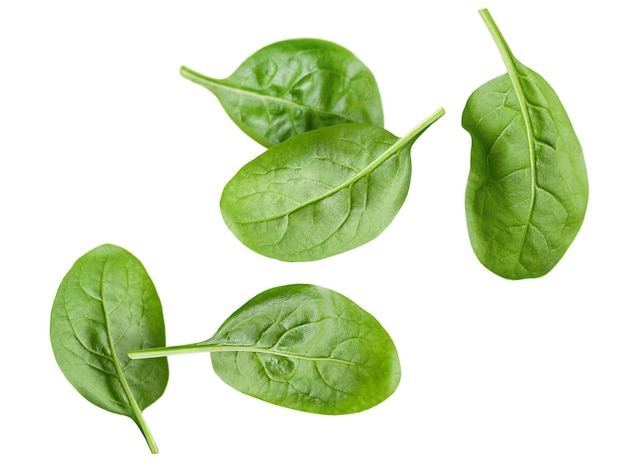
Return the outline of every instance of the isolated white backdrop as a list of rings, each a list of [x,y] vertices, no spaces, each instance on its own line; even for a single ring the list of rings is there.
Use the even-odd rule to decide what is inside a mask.
[[[613,2],[526,1],[350,2],[333,1],[195,2],[126,1],[90,2],[3,2],[0,6],[0,307],[1,395],[3,437],[0,441],[0,467],[31,467],[43,458],[68,468],[143,467],[272,467],[517,468],[622,468],[626,466],[626,360],[624,282],[624,172],[623,17]],[[60,280],[78,257],[101,243],[116,243],[138,256],[155,282],[163,304],[169,345],[208,339],[227,316],[258,292],[287,283],[315,283],[341,292],[375,315],[395,339],[404,371],[398,391],[380,406],[357,415],[330,417],[291,411],[247,397],[223,384],[212,372],[209,356],[172,357],[170,383],[163,397],[144,412],[161,452],[153,456],[131,419],[105,412],[84,400],[63,377],[54,360],[48,338],[50,308]],[[401,136],[442,105],[447,112],[413,147],[414,176],[406,203],[390,227],[370,244],[330,259],[306,264],[288,264],[261,257],[239,244],[222,222],[218,203],[222,187],[243,164],[264,150],[237,129],[210,93],[178,76],[182,64],[211,76],[226,77],[251,53],[270,42],[297,37],[315,37],[334,41],[355,52],[375,73],[382,93],[387,129]],[[488,7],[518,58],[544,76],[561,97],[585,150],[591,191],[588,214],[580,234],[558,266],[544,278],[511,282],[484,270],[471,251],[465,227],[464,192],[469,163],[470,138],[460,126],[460,114],[470,92],[505,69],[477,9]]]

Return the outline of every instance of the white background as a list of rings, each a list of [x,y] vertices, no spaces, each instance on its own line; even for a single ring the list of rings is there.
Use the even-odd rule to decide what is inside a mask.
[[[77,2],[61,1],[3,1],[0,7],[0,333],[2,429],[0,467],[31,467],[43,458],[67,468],[143,467],[368,468],[626,468],[626,350],[624,178],[626,173],[623,65],[624,19],[614,2],[525,1],[349,2],[334,1]],[[143,262],[161,294],[170,345],[207,339],[234,310],[264,289],[290,283],[313,283],[340,291],[377,317],[395,340],[404,371],[398,391],[382,404],[361,414],[333,417],[306,414],[263,403],[226,386],[212,371],[208,354],[171,358],[169,386],[163,397],[144,412],[161,452],[153,456],[132,420],[101,410],[83,399],[65,379],[54,360],[48,334],[50,309],[59,283],[78,256],[105,242],[126,247]],[[347,253],[314,263],[289,264],[261,257],[242,246],[223,224],[218,205],[222,187],[241,166],[264,150],[234,126],[211,93],[178,76],[181,64],[215,77],[227,77],[249,54],[274,41],[298,37],[315,37],[334,41],[353,51],[376,75],[383,98],[387,129],[401,136],[442,105],[447,111],[413,146],[414,177],[406,203],[390,227],[372,243]],[[473,89],[505,71],[500,56],[476,10],[487,6],[519,60],[544,75],[561,97],[585,150],[591,192],[586,220],[575,242],[554,270],[541,279],[507,282],[483,268],[471,250],[465,226],[464,193],[469,164],[470,139],[459,123],[464,103]]]

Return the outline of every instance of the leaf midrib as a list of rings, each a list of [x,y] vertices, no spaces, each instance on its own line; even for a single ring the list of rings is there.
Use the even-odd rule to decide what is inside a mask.
[[[374,160],[368,165],[353,176],[330,190],[283,213],[279,214],[259,220],[255,220],[243,222],[239,222],[239,224],[251,224],[276,220],[292,214],[308,206],[314,205],[314,204],[334,195],[344,189],[351,186],[364,177],[370,174],[395,153],[395,149],[397,149],[396,143]]]
[[[135,418],[141,421],[142,417],[141,411],[124,374],[116,352],[115,345],[112,335],[109,319],[109,312],[106,305],[104,293],[105,287],[105,272],[107,264],[107,261],[105,260],[102,267],[102,272],[100,280],[100,286],[99,290],[100,294],[100,300],[102,307],[104,319],[106,335],[111,354],[111,358],[114,364],[118,378],[127,397],[132,412]]]
[[[145,438],[152,453],[154,454],[158,453],[158,448],[149,428],[144,418],[141,410],[127,381],[117,355],[109,321],[109,312],[106,307],[104,294],[105,284],[105,272],[107,264],[107,260],[105,258],[102,268],[100,282],[100,299],[104,315],[106,335],[111,352],[111,358],[114,364],[120,382],[129,402],[133,419],[140,429]],[[125,273],[128,275],[128,271]]]
[[[199,351],[232,352],[255,353],[261,353],[307,361],[326,361],[340,363],[352,366],[363,366],[361,364],[333,357],[308,356],[287,351],[283,351],[270,348],[265,348],[253,346],[238,346],[215,344],[198,344]],[[202,350],[203,347],[207,347],[207,350]]]

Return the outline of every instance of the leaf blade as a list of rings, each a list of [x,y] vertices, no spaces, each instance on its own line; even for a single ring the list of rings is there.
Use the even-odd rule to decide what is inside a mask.
[[[471,163],[466,192],[466,218],[472,248],[483,265],[496,274],[509,279],[533,278],[545,275],[557,264],[573,241],[583,223],[588,197],[588,182],[582,149],[562,103],[550,85],[537,73],[526,67],[514,57],[488,12],[482,9],[481,14],[494,38],[504,60],[508,73],[488,82],[472,93],[463,112],[462,125],[472,137]]]
[[[220,206],[225,223],[244,245],[265,256],[285,261],[306,261],[317,260],[344,252],[373,240],[389,225],[400,209],[407,195],[411,176],[410,148],[417,137],[444,114],[441,108],[401,139],[378,127],[361,124],[345,124],[312,131],[294,137],[270,149],[243,167],[226,185],[221,197]]]
[[[186,67],[181,67],[181,75],[193,82],[199,84],[214,93],[231,119],[248,135],[264,146],[269,147],[298,134],[318,128],[352,122],[368,123],[382,127],[384,123],[381,97],[375,78],[367,66],[351,52],[335,43],[319,39],[302,38],[276,42],[257,51],[249,57],[227,79],[214,79],[200,74]]]
[[[256,296],[240,308],[226,320],[211,339],[195,344],[129,352],[132,358],[146,358],[186,353],[210,352],[215,372],[228,384],[241,392],[271,403],[302,411],[325,414],[343,414],[363,411],[381,403],[394,392],[400,381],[400,364],[395,346],[390,336],[375,318],[343,295],[323,287],[299,284],[273,288]]]
[[[159,452],[141,412],[160,397],[165,389],[168,377],[167,361],[161,360],[145,366],[130,361],[127,356],[127,350],[149,346],[161,346],[165,344],[165,334],[160,301],[153,284],[143,266],[134,256],[121,248],[111,245],[103,245],[92,250],[76,261],[61,283],[52,308],[50,324],[50,340],[57,363],[68,380],[80,394],[95,405],[109,411],[130,417],[139,426],[152,452]]]

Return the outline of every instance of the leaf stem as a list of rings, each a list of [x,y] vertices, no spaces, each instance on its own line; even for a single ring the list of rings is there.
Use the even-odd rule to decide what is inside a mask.
[[[520,103],[521,111],[525,122],[529,124],[530,120],[527,108],[527,103],[519,76],[519,71],[517,65],[517,61],[493,18],[487,9],[481,9],[479,13],[487,27],[499,51],[512,84],[517,97]]]
[[[445,114],[444,108],[440,108],[419,124],[403,137],[399,139],[365,168],[347,182],[343,184],[339,188],[345,187],[353,183],[356,179],[360,178],[363,174],[369,173],[383,164],[383,163],[405,147],[411,147],[416,140],[421,135],[435,122]]]
[[[196,344],[191,344],[175,346],[136,350],[128,352],[128,356],[132,359],[139,359],[158,358],[175,355],[195,353],[217,351],[218,347],[223,351],[236,351],[231,346],[230,350],[223,350],[227,347],[212,344],[200,343],[194,343]],[[237,350],[241,350],[240,346]]]
[[[217,352],[236,352],[259,353],[299,359],[304,360],[339,362],[354,365],[355,363],[340,359],[331,357],[319,356],[308,356],[287,351],[281,351],[265,348],[243,345],[231,345],[206,342],[203,342],[185,345],[136,350],[128,352],[128,356],[132,359],[141,359],[158,358],[175,355],[196,353]]]
[[[434,123],[445,114],[444,108],[440,108],[432,114],[423,121],[413,129],[405,136],[401,138],[398,142],[391,147],[392,148],[397,147],[401,148],[407,144],[412,144],[422,134]]]
[[[335,192],[354,183],[354,182],[365,174],[371,173],[375,169],[383,164],[383,163],[405,147],[410,147],[416,140],[423,133],[436,121],[445,114],[444,108],[440,108],[419,124],[403,137],[399,139],[373,161],[366,167],[348,181],[337,187],[334,191]],[[320,200],[322,197],[320,197],[316,200]],[[317,202],[314,199],[312,202]],[[327,196],[326,193],[323,197]]]
[[[512,52],[498,27],[488,9],[481,9],[479,13],[487,27],[496,45],[505,64],[505,66],[510,75],[512,73],[517,74]]]
[[[180,71],[181,76],[197,84],[207,87],[217,84],[217,80],[211,78],[201,74],[185,66],[181,66]]]
[[[135,416],[136,418],[136,422],[141,431],[144,436],[152,454],[157,454],[159,451],[155,441],[145,420],[140,410]]]

